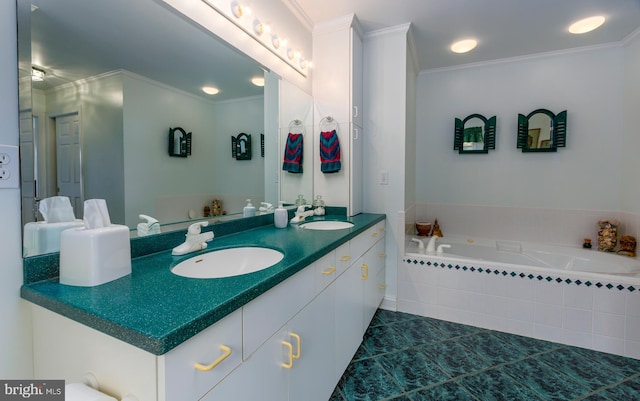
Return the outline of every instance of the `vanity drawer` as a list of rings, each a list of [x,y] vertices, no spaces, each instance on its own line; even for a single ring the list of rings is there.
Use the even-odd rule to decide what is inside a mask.
[[[316,295],[323,291],[324,289],[334,281],[339,274],[336,264],[335,250],[330,252],[330,253],[324,256],[314,263],[315,277],[315,293]]]
[[[366,230],[366,231],[350,241],[350,251],[352,258],[356,259],[363,255],[366,251],[370,249],[375,243],[384,237],[385,233],[385,222],[383,221]]]
[[[200,398],[242,362],[242,315],[241,310],[237,310],[164,355],[158,357],[158,374],[161,387],[159,391],[161,400],[198,399]]]

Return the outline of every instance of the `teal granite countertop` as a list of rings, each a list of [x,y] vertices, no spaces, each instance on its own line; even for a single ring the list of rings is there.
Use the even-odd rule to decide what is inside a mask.
[[[171,249],[132,258],[132,274],[95,287],[77,287],[60,284],[57,276],[27,283],[20,288],[22,298],[154,354],[162,355],[293,275],[340,245],[348,241],[385,218],[382,214],[362,214],[351,217],[326,216],[327,219],[352,221],[353,228],[331,231],[306,230],[290,224],[286,229],[276,229],[271,223],[235,233],[215,237],[206,250],[181,256],[171,256]],[[171,267],[190,257],[215,250],[239,246],[256,246],[276,249],[284,252],[284,258],[278,264],[260,271],[240,276],[211,279],[198,279],[181,277],[170,272]],[[211,229],[216,233],[216,225]]]

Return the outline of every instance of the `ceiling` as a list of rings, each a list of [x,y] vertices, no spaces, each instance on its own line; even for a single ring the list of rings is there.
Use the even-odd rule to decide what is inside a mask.
[[[31,0],[38,8],[31,13],[33,64],[44,68],[48,74],[45,83],[33,87],[42,89],[119,69],[124,69],[206,98],[200,89],[204,84],[219,87],[222,93],[210,99],[216,101],[262,94],[262,89],[248,83],[250,77],[263,74],[260,66],[226,45],[212,40],[212,35],[179,18],[173,11],[154,0],[119,0],[97,1],[59,0]],[[356,13],[366,33],[411,22],[418,54],[420,71],[602,44],[619,43],[640,31],[640,0],[345,0],[281,0],[311,29],[315,23]],[[567,32],[568,25],[575,20],[596,14],[605,15],[608,20],[599,30],[583,35],[572,35]],[[474,36],[479,42],[478,47],[469,53],[461,55],[452,54],[448,49],[453,40]]]
[[[366,32],[377,30],[411,22],[421,71],[487,61],[610,43],[620,43],[640,29],[640,0],[322,0],[282,0],[289,3],[309,25],[353,13],[357,15]],[[572,35],[566,30],[572,22],[593,15],[603,15],[608,19],[600,29],[583,35]],[[449,46],[454,40],[470,37],[478,39],[478,47],[467,54],[458,55],[449,51]]]

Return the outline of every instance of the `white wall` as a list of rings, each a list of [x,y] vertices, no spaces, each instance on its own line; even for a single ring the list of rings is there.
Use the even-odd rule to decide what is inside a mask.
[[[636,214],[640,213],[640,188],[638,176],[638,154],[640,147],[640,33],[638,29],[625,45],[624,79],[624,107],[623,111],[624,135],[622,144],[622,163],[620,172],[621,178],[621,209]]]
[[[416,195],[418,202],[567,209],[617,210],[620,206],[620,162],[622,133],[623,65],[623,49],[618,46],[491,63],[453,69],[422,72],[418,78],[418,123]],[[568,110],[567,147],[559,149],[557,153],[538,153],[524,154],[516,148],[517,113],[527,114],[538,108],[546,108],[556,113]],[[496,148],[487,155],[461,155],[453,151],[453,118],[464,118],[473,113],[480,113],[486,117],[497,116]]]
[[[29,379],[33,376],[32,359],[30,312],[28,305],[19,298],[19,289],[22,282],[20,189],[0,189],[0,218],[2,229],[0,233],[0,302],[0,353],[0,377],[4,379]],[[3,128],[0,132],[0,144],[18,146],[18,83],[17,68],[16,7],[15,2],[5,1],[0,3],[0,51],[3,55],[0,61],[0,119],[3,123]]]

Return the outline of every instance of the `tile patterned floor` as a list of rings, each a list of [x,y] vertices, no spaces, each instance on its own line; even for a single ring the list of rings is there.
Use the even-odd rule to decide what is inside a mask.
[[[431,400],[480,401],[503,400],[507,401],[550,400],[624,401],[640,400],[640,361],[589,350],[403,313],[378,310],[365,336],[362,344],[340,381],[329,401],[422,401]]]

